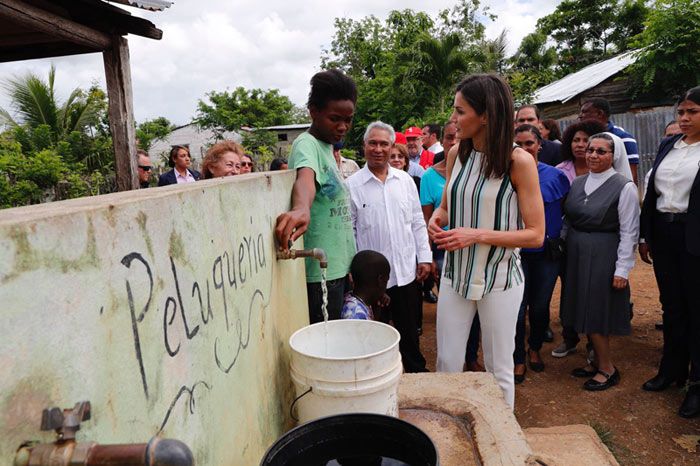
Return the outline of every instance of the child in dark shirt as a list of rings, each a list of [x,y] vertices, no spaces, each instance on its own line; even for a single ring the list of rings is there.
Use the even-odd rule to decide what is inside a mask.
[[[388,261],[381,253],[370,250],[362,250],[355,255],[351,263],[350,270],[353,283],[353,290],[345,295],[341,315],[341,319],[352,319],[375,320],[373,309],[383,298],[386,292],[386,287],[390,273],[390,265]]]

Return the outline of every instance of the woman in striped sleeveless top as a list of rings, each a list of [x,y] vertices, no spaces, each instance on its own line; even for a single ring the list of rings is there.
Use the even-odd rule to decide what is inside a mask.
[[[451,119],[457,123],[459,144],[451,149],[447,158],[447,184],[440,208],[435,210],[429,222],[429,232],[436,245],[447,251],[437,311],[437,371],[462,372],[465,347],[473,318],[478,310],[482,329],[482,345],[486,370],[494,374],[510,407],[514,406],[513,352],[517,317],[523,293],[523,277],[519,255],[519,247],[541,247],[544,237],[544,212],[536,164],[531,155],[519,148],[514,148],[513,103],[509,86],[497,75],[482,74],[469,76],[458,85]],[[450,230],[442,231],[443,225],[449,225]]]

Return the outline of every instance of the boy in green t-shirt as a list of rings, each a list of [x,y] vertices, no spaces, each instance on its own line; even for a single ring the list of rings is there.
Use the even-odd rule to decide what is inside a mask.
[[[348,275],[350,264],[355,253],[355,244],[349,208],[349,194],[332,152],[332,145],[343,140],[351,126],[357,98],[357,91],[354,81],[338,70],[326,70],[313,76],[307,105],[312,121],[311,128],[294,141],[289,159],[289,168],[296,169],[297,175],[292,194],[292,209],[278,216],[275,233],[281,248],[286,249],[289,244],[305,233],[305,248],[322,248],[328,256],[327,282],[328,294],[328,313],[330,319],[338,319],[342,308],[344,292],[348,286]],[[306,275],[310,322],[315,323],[323,320],[321,309],[321,272],[318,262],[312,259],[306,259]]]

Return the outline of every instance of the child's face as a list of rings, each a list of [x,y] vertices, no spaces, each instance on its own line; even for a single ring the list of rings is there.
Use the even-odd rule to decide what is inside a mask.
[[[386,293],[387,285],[389,277],[388,275],[378,275],[377,279],[376,300],[378,300]]]
[[[315,107],[310,107],[310,112],[313,122],[313,126],[322,140],[327,143],[334,144],[343,140],[351,127],[355,109],[354,103],[350,100],[331,100],[322,110]]]

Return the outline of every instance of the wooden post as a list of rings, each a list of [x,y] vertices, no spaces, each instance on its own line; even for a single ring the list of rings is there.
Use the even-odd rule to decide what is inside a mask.
[[[115,162],[117,189],[123,191],[139,188],[137,169],[135,134],[135,124],[133,114],[133,101],[128,42],[124,37],[114,36],[112,40],[112,46],[103,52],[104,63],[109,104],[109,118],[115,156]]]

